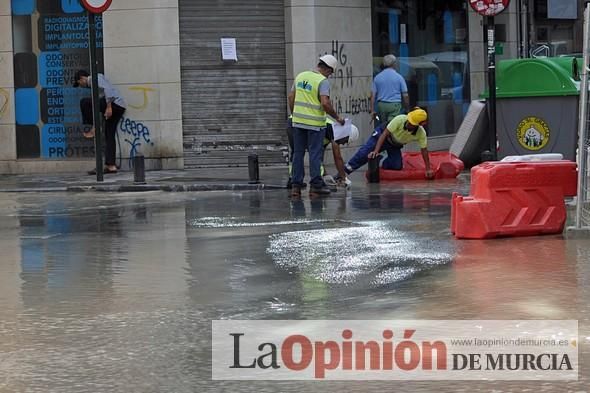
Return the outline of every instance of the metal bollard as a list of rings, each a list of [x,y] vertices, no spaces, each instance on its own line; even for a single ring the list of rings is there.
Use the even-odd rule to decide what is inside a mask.
[[[258,184],[259,182],[259,162],[258,155],[254,154],[250,154],[248,157],[248,164],[249,180],[249,184]]]
[[[379,171],[380,161],[382,157],[380,155],[374,158],[370,159],[369,158],[368,167],[368,182],[371,183],[378,183],[380,182],[380,178]]]
[[[137,156],[133,157],[134,180],[135,185],[136,184],[144,184],[146,183],[145,178],[145,164],[144,155],[139,155],[141,156]]]

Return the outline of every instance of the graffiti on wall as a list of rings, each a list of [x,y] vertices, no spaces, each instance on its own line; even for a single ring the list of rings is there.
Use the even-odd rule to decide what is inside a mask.
[[[337,40],[332,42],[332,55],[338,60],[339,64],[338,68],[333,76],[338,82],[341,89],[352,87],[353,83],[353,67],[348,64],[348,56],[345,50],[345,44],[340,44]]]
[[[137,105],[129,104],[129,108],[130,107],[137,110],[142,110],[146,109],[149,104],[149,93],[152,92],[156,91],[156,89],[150,87],[144,86],[131,86],[133,87],[129,87],[129,90],[133,92],[138,92],[140,96],[141,104]]]
[[[332,82],[332,87],[335,93],[332,99],[334,109],[339,113],[350,115],[357,115],[363,113],[371,113],[370,102],[370,87],[367,88],[360,83],[359,78],[354,78],[355,73],[354,68],[349,61],[349,56],[345,44],[335,40],[332,43],[331,50],[324,53],[331,53],[338,61],[339,65],[332,78],[336,81]]]
[[[0,120],[4,116],[8,108],[9,100],[10,95],[8,91],[2,88],[0,88]]]
[[[153,147],[155,144],[149,127],[143,122],[132,118],[132,117],[123,117],[119,123],[118,127],[119,149],[119,162],[124,157],[128,157],[128,164],[130,168],[133,167],[133,158],[142,154],[141,147],[146,146]],[[149,86],[138,85],[128,87],[129,92],[126,96],[126,100],[129,108],[137,112],[145,111],[149,107],[151,102],[150,98],[157,89]]]
[[[129,167],[132,167],[133,159],[136,156],[140,153],[139,149],[142,145],[151,146],[155,145],[151,138],[152,138],[149,127],[143,123],[129,118],[123,117],[119,123],[119,128],[118,130],[120,134],[124,139],[126,150],[125,150],[129,158]],[[124,155],[123,150],[124,150],[123,146],[119,146],[119,152],[120,158]]]

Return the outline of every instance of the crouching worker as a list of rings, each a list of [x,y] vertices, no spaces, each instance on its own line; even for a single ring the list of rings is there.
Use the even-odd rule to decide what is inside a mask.
[[[356,141],[359,137],[359,131],[357,127],[353,125],[351,125],[349,134],[343,135],[335,135],[333,127],[334,121],[332,118],[328,117],[326,119],[327,124],[326,129],[325,136],[323,140],[322,161],[320,172],[323,178],[326,174],[324,162],[326,150],[331,147],[335,166],[338,172],[336,177],[341,185],[346,184],[346,178],[345,165],[341,151],[340,146]],[[294,146],[293,142],[292,119],[290,118],[287,125],[287,133],[290,151],[289,162],[289,179],[287,183],[287,188],[292,189],[292,172],[293,150]],[[302,187],[306,187],[305,182]]]
[[[383,169],[394,170],[401,170],[403,167],[401,148],[408,143],[413,142],[417,142],[421,149],[421,153],[425,164],[425,174],[426,178],[430,179],[434,178],[434,173],[431,167],[427,147],[427,136],[424,127],[427,123],[427,115],[426,111],[420,108],[416,107],[406,115],[399,115],[394,118],[386,125],[378,126],[367,141],[348,162],[345,166],[345,170],[348,175],[367,163],[369,159],[377,157],[383,151],[387,151],[387,156],[381,163]]]

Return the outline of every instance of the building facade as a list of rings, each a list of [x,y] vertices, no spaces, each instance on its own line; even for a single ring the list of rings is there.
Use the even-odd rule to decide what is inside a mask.
[[[370,98],[372,77],[379,71],[382,56],[391,52],[398,57],[398,69],[407,81],[412,104],[427,107],[431,119],[429,129],[431,149],[447,149],[471,101],[482,93],[486,85],[486,63],[483,18],[472,11],[466,0],[217,0],[116,0],[97,25],[101,65],[106,76],[116,85],[129,105],[118,129],[118,165],[127,168],[133,155],[144,154],[149,169],[173,169],[246,165],[249,153],[257,153],[262,164],[284,164],[287,156],[285,125],[287,114],[286,96],[297,73],[314,67],[319,55],[331,53],[339,60],[339,68],[331,78],[333,104],[338,112],[351,119],[361,129],[361,141],[372,132]],[[90,92],[70,87],[76,69],[88,67],[87,20],[77,0],[0,0],[0,173],[20,173],[77,171],[94,165],[93,141],[84,139],[78,101]],[[498,59],[581,52],[581,0],[512,0],[509,10],[496,17]],[[235,39],[235,50],[230,43],[224,59],[221,39]],[[357,146],[349,146],[345,155]]]

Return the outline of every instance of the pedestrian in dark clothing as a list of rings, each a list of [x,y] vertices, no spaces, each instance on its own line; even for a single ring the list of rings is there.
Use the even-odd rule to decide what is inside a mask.
[[[99,95],[100,99],[99,104],[101,114],[105,116],[105,164],[104,173],[117,173],[116,160],[116,134],[118,124],[126,110],[126,104],[119,92],[100,72],[98,76]],[[80,106],[84,124],[93,125],[92,129],[83,135],[88,138],[94,138],[95,132],[93,113],[92,98],[88,97],[80,100]],[[89,73],[84,70],[78,70],[75,75],[74,87],[79,87],[91,88],[91,84],[92,80]],[[91,170],[88,174],[96,174],[96,170]]]

